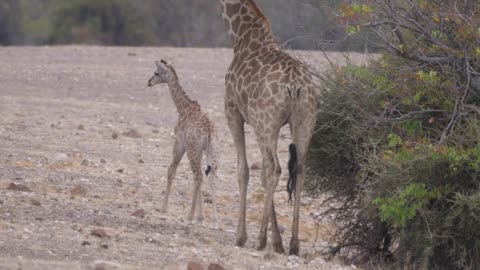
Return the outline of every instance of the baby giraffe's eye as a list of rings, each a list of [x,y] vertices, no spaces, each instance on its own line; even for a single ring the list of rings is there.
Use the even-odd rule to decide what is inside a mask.
[[[154,72],[154,75],[158,76],[160,74],[158,72]]]

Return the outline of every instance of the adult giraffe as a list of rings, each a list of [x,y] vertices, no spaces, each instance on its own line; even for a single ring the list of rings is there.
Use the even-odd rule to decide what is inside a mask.
[[[266,247],[268,223],[271,217],[271,239],[274,250],[279,253],[284,253],[282,240],[278,229],[273,200],[275,190],[278,184],[281,168],[277,156],[277,144],[280,128],[288,123],[290,127],[292,138],[290,152],[288,192],[290,196],[294,191],[294,214],[289,254],[299,255],[299,242],[298,238],[300,197],[304,180],[305,159],[316,121],[317,94],[309,72],[304,64],[284,51],[274,37],[269,21],[258,7],[253,0],[220,0],[223,8],[223,17],[228,27],[228,32],[234,42],[234,57],[226,75],[225,112],[228,124],[234,139],[237,155],[237,171],[240,190],[240,211],[236,245],[243,246],[247,239],[246,226],[246,196],[249,177],[249,171],[246,157],[244,127],[245,122],[253,126],[262,155],[262,183],[266,190],[260,233],[256,249],[261,250]]]

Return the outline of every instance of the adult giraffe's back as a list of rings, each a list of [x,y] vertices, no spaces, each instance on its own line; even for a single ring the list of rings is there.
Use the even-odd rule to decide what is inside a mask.
[[[280,128],[289,123],[292,135],[292,143],[290,147],[291,161],[289,165],[290,178],[288,191],[294,193],[294,214],[289,254],[299,255],[298,233],[300,196],[304,180],[305,159],[316,121],[317,94],[309,72],[303,63],[286,53],[275,39],[269,22],[253,0],[220,0],[223,8],[223,17],[228,27],[228,32],[234,42],[234,57],[226,75],[225,112],[228,124],[234,138],[237,154],[237,169],[240,192],[240,213],[236,245],[243,246],[247,238],[246,229],[246,197],[249,173],[245,149],[244,123],[246,122],[253,127],[262,153],[262,182],[266,190],[261,227],[257,249],[264,249],[267,241],[267,230],[270,217],[272,222],[272,244],[275,251],[280,253],[284,252],[281,236],[278,229],[273,200],[274,192],[278,184],[281,168],[277,156],[277,144]]]

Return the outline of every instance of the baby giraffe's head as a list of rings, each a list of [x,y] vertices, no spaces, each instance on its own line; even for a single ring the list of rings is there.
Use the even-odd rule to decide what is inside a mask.
[[[151,87],[158,84],[164,83],[168,83],[171,74],[170,74],[167,62],[165,60],[161,60],[159,61],[155,61],[156,67],[157,65],[157,70],[155,71],[153,76],[148,80],[148,86]]]

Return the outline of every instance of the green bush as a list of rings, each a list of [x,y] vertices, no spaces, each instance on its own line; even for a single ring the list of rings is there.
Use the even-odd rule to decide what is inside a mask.
[[[412,1],[364,0],[342,5],[337,17],[350,35],[361,35],[369,30],[377,35],[376,44],[389,53],[367,66],[348,65],[342,68],[335,67],[324,78],[324,87],[316,132],[313,139],[308,162],[309,179],[306,188],[313,195],[326,191],[337,206],[319,214],[317,218],[331,217],[339,228],[332,239],[332,254],[343,253],[354,259],[389,262],[395,262],[388,268],[437,269],[480,269],[480,67],[479,63],[480,55],[480,3],[473,1]]]
[[[366,67],[348,65],[331,72],[326,78],[317,127],[312,143],[308,165],[309,177],[305,188],[313,195],[327,192],[339,206],[322,213],[318,218],[333,217],[339,229],[332,241],[332,253],[343,252],[353,257],[358,256],[376,257],[389,260],[394,258],[399,265],[420,268],[451,267],[476,269],[480,267],[480,144],[480,113],[465,110],[452,124],[452,116],[457,109],[454,102],[463,91],[458,78],[448,73],[442,74],[405,60],[389,57],[384,57]],[[467,106],[479,106],[476,102]]]
[[[151,37],[151,33],[146,31],[145,22],[139,12],[131,2],[127,0],[74,0],[67,3],[62,3],[54,12],[54,17],[52,21],[52,31],[50,37],[50,43],[55,44],[68,44],[72,43],[89,44],[116,45],[138,45],[145,44]]]

